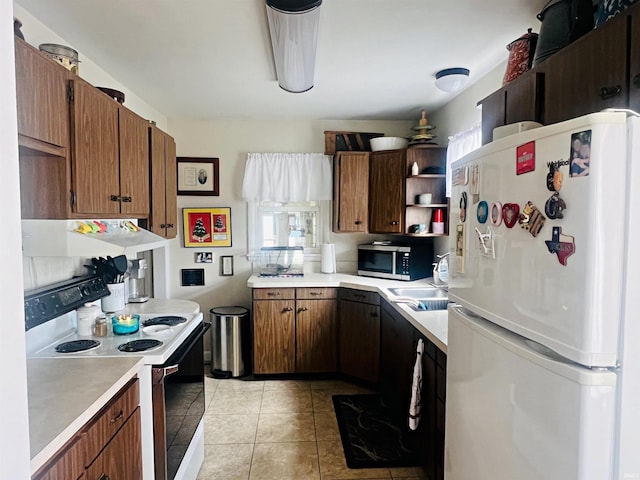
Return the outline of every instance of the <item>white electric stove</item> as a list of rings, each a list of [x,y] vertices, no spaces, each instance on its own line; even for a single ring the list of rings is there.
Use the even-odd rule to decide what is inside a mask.
[[[140,304],[132,304],[115,314],[139,314],[139,330],[135,333],[120,335],[114,334],[111,324],[111,314],[107,314],[107,336],[81,336],[77,334],[77,318],[75,309],[88,302],[94,302],[109,293],[103,281],[94,277],[83,277],[25,293],[25,337],[27,358],[88,358],[132,356],[144,358],[145,367],[139,372],[143,452],[143,480],[162,478],[170,480],[194,480],[204,457],[204,434],[203,430],[204,396],[203,338],[209,326],[203,319],[203,313],[169,311],[167,307],[173,301],[162,301],[162,308],[156,313],[152,312],[153,300],[143,307],[144,313],[140,313]],[[159,418],[166,419],[166,438],[155,438],[154,433],[154,421]],[[74,350],[77,343],[90,344],[89,348],[71,352],[61,351],[61,347],[71,344]],[[142,344],[146,349],[134,352],[127,346]],[[191,364],[197,365],[196,371],[187,366]],[[177,305],[183,306],[185,301],[175,301]]]

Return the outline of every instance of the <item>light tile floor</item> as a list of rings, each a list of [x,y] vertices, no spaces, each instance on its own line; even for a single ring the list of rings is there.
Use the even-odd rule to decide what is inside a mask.
[[[426,476],[421,468],[397,468],[349,469],[346,465],[331,396],[335,394],[364,393],[369,391],[352,384],[336,380],[280,380],[246,381],[235,379],[219,380],[206,376],[205,390],[207,407],[204,419],[205,441],[205,458],[198,476],[198,480],[348,480],[383,479],[424,480]]]

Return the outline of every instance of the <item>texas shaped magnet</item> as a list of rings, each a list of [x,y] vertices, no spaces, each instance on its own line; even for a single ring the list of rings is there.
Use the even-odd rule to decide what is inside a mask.
[[[566,266],[568,257],[575,253],[575,244],[573,236],[565,235],[562,234],[562,227],[556,227],[558,226],[552,228],[552,239],[545,242],[550,253],[556,253],[559,262],[564,266]]]

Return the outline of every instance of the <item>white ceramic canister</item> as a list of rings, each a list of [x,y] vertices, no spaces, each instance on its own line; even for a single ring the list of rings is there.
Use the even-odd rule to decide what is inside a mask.
[[[111,294],[101,299],[102,312],[106,313],[110,313],[115,312],[121,310],[125,308],[125,286],[124,282],[113,284],[106,284]]]
[[[83,336],[91,336],[93,332],[93,325],[96,318],[101,314],[101,310],[99,306],[88,303],[81,307],[76,310],[77,318],[77,331],[78,335]]]

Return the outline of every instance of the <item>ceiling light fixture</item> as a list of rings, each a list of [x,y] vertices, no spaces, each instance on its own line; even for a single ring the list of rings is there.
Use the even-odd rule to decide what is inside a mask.
[[[435,74],[435,83],[436,87],[443,91],[450,93],[459,91],[466,86],[469,81],[469,69],[463,68],[450,68],[439,71]]]
[[[266,0],[266,7],[278,83],[281,88],[289,92],[296,93],[305,92],[313,87],[317,38],[320,13],[319,8],[323,0]]]

